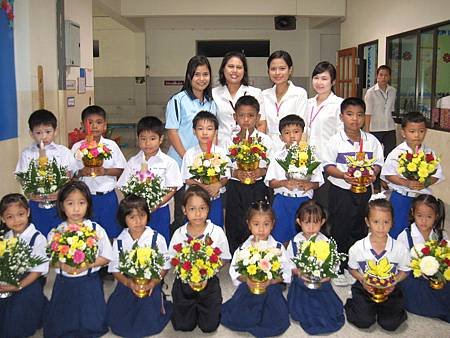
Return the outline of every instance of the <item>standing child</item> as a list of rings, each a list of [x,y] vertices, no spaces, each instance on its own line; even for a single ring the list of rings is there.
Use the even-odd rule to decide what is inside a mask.
[[[302,328],[310,335],[321,334],[326,334],[338,331],[345,323],[343,304],[333,289],[329,278],[322,279],[320,288],[316,289],[309,289],[305,284],[306,277],[302,275],[302,271],[295,268],[292,270],[293,278],[289,290],[287,298],[290,314],[293,319],[299,322]],[[326,220],[326,215],[324,209],[316,201],[308,201],[301,205],[297,212],[297,216],[296,220],[302,230],[300,231],[289,244],[287,251],[287,256],[291,259],[297,256],[299,249],[304,241],[308,241],[311,237],[316,236],[316,241],[324,240],[328,242],[328,238],[319,231]]]
[[[9,292],[13,294],[6,298],[0,297],[0,337],[24,337],[33,336],[38,329],[42,327],[43,315],[48,305],[48,301],[43,292],[43,284],[40,280],[48,271],[48,261],[31,269],[25,273],[19,282],[19,287],[11,285],[0,285],[0,294]],[[45,238],[35,227],[30,221],[30,209],[24,196],[16,193],[5,195],[0,202],[0,215],[2,223],[6,224],[9,230],[5,236],[6,239],[15,237],[24,241],[32,248],[32,255],[46,258],[46,250],[47,242]]]
[[[92,220],[104,226],[109,238],[114,238],[118,236],[122,229],[117,222],[115,215],[118,208],[118,199],[114,190],[116,185],[117,179],[122,173],[126,165],[126,161],[118,145],[112,140],[104,138],[103,135],[107,129],[106,112],[101,106],[92,105],[84,109],[81,116],[83,125],[89,125],[94,137],[95,142],[106,145],[111,151],[112,156],[109,160],[104,160],[103,166],[94,168],[85,167],[81,160],[76,161],[76,165],[77,171],[75,175],[89,187],[92,198],[92,205],[93,211]],[[84,140],[74,144],[71,151],[75,154]],[[92,177],[93,171],[96,176]]]
[[[221,195],[225,190],[224,188],[228,181],[229,173],[229,168],[226,169],[225,174],[218,181],[207,184],[203,183],[199,179],[194,179],[192,174],[189,171],[189,167],[193,165],[200,154],[209,152],[219,154],[223,160],[228,161],[227,151],[218,146],[213,145],[213,141],[216,137],[218,126],[218,121],[215,115],[206,111],[200,111],[193,120],[193,131],[198,140],[198,145],[188,149],[183,157],[182,168],[182,176],[186,185],[198,185],[205,189],[210,194],[211,202],[210,211],[208,217],[212,223],[217,225],[223,228],[224,223],[223,216],[223,211]],[[227,167],[229,166],[227,162]]]
[[[420,113],[416,112],[412,112],[407,114],[403,117],[401,125],[402,127],[401,134],[405,141],[399,145],[387,156],[385,165],[381,172],[381,178],[387,182],[392,192],[390,200],[395,210],[394,219],[394,225],[390,233],[391,236],[395,238],[409,225],[409,216],[412,200],[420,194],[432,194],[430,186],[443,180],[444,176],[440,164],[437,165],[436,171],[425,184],[418,181],[407,179],[398,173],[398,159],[401,154],[408,152],[414,154],[422,151],[426,154],[431,154],[435,160],[437,158],[436,154],[428,147],[423,144],[427,130],[425,117]]]
[[[42,146],[46,156],[50,160],[55,159],[60,166],[66,167],[68,171],[72,171],[75,160],[73,155],[67,147],[54,143],[57,133],[57,119],[53,113],[45,109],[41,109],[33,112],[28,119],[28,123],[30,131],[30,135],[35,142],[27,148],[23,150],[14,172],[26,172],[31,161],[39,158],[39,152]],[[42,234],[46,237],[50,230],[60,224],[61,220],[58,215],[55,207],[47,209],[39,207],[39,203],[43,200],[37,195],[31,195],[29,204],[31,212],[31,218],[33,223]],[[56,192],[53,196],[48,196],[48,200],[56,200]]]
[[[194,291],[189,284],[182,283],[179,277],[175,279],[172,290],[173,308],[172,324],[175,330],[186,331],[193,331],[197,325],[204,332],[212,332],[216,330],[220,322],[220,314],[222,303],[222,297],[219,279],[215,276],[207,280],[206,288],[200,291]],[[220,257],[223,261],[231,259],[231,256],[224,231],[218,226],[207,220],[211,201],[209,193],[198,185],[195,185],[188,188],[185,193],[185,197],[183,207],[183,211],[188,221],[187,223],[175,231],[171,240],[169,247],[169,255],[173,258],[176,254],[174,246],[193,239],[206,239],[208,236],[212,241],[212,246],[220,249],[222,253]]]
[[[377,321],[382,328],[389,331],[394,331],[408,318],[404,306],[402,291],[394,285],[384,290],[388,298],[385,302],[375,303],[370,297],[374,292],[373,287],[366,283],[365,275],[370,266],[378,265],[381,260],[387,260],[391,270],[385,272],[395,274],[395,281],[399,282],[405,279],[409,270],[409,256],[408,251],[404,245],[388,235],[392,226],[393,216],[393,207],[386,199],[377,199],[369,202],[366,222],[370,232],[368,236],[358,241],[350,248],[348,265],[352,275],[357,281],[351,286],[352,298],[347,299],[345,306],[347,320],[359,328],[369,328]]]
[[[300,180],[287,178],[286,173],[277,161],[277,159],[285,159],[288,153],[288,148],[294,143],[299,144],[302,137],[305,124],[302,118],[297,115],[291,114],[282,118],[279,123],[280,138],[285,145],[283,149],[275,152],[270,161],[264,181],[267,186],[274,189],[275,197],[274,196],[273,207],[276,221],[272,236],[281,243],[285,243],[291,240],[296,234],[296,212],[301,205],[312,198],[314,189],[317,189],[323,182],[322,167],[317,168],[312,175],[310,180]]]
[[[163,237],[155,231],[146,226],[150,217],[150,212],[146,200],[141,197],[131,195],[120,201],[118,212],[119,223],[125,228],[114,242],[113,247],[113,258],[109,265],[109,272],[113,273],[118,282],[107,303],[107,322],[114,334],[124,337],[141,337],[153,335],[160,333],[168,323],[172,314],[172,304],[164,300],[161,287],[161,279],[152,279],[144,286],[135,284],[133,279],[119,272],[119,254],[131,251],[136,244],[140,247],[150,247],[165,256],[165,263],[160,273],[162,280],[170,268],[170,264],[167,258],[167,246]],[[150,294],[142,299],[138,297],[132,292],[142,290],[150,290]]]
[[[147,167],[150,171],[160,177],[163,188],[168,188],[169,192],[165,195],[160,204],[151,211],[151,217],[149,217],[149,226],[165,237],[166,243],[170,241],[170,231],[169,227],[170,221],[170,212],[168,204],[178,189],[183,186],[179,167],[175,160],[161,151],[160,147],[164,138],[164,126],[161,120],[156,117],[150,116],[141,118],[137,125],[137,134],[140,151],[128,161],[124,171],[117,182],[117,186],[120,187],[126,184],[130,176],[141,170],[143,165]]]
[[[274,214],[269,204],[264,201],[253,202],[248,211],[246,219],[251,235],[239,248],[234,254],[230,267],[230,275],[234,284],[238,287],[231,299],[222,305],[222,325],[234,331],[248,332],[257,337],[264,337],[282,335],[290,326],[288,307],[286,300],[283,295],[281,285],[282,282],[289,283],[291,278],[290,264],[288,263],[283,245],[275,240],[270,234],[274,226],[275,220]],[[253,245],[260,245],[260,242],[266,242],[268,248],[278,249],[280,254],[280,262],[282,266],[282,279],[271,279],[261,283],[266,290],[265,293],[258,295],[251,293],[250,288],[255,288],[255,283],[246,277],[238,273],[235,266],[241,250]]]
[[[443,230],[445,218],[445,207],[443,202],[431,195],[423,194],[416,197],[412,203],[412,216],[414,222],[401,233],[398,237],[398,241],[402,243],[411,250],[413,246],[425,243],[426,241],[433,240],[439,241],[444,240],[448,241],[448,234]],[[423,316],[441,319],[450,323],[450,284],[446,283],[443,289],[439,290],[432,289],[429,285],[429,280],[422,277],[416,278],[410,274],[405,281],[401,283],[401,287],[405,300],[405,307],[407,311]]]
[[[49,309],[44,324],[44,336],[49,338],[58,337],[96,337],[105,334],[108,330],[106,323],[106,306],[102,282],[99,275],[98,270],[113,258],[112,248],[105,231],[100,225],[88,219],[92,211],[92,201],[89,189],[85,183],[80,181],[72,181],[63,186],[58,195],[57,206],[59,214],[64,221],[57,229],[63,230],[71,224],[82,224],[96,231],[98,250],[95,262],[78,269],[61,262],[55,267],[56,277],[52,292]],[[54,235],[54,232],[50,232],[48,238],[50,243]]]

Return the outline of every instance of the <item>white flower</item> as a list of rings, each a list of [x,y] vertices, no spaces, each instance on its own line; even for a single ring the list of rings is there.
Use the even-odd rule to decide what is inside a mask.
[[[209,168],[211,164],[209,160],[204,160],[203,162],[203,166]]]
[[[363,175],[362,174],[360,170],[356,170],[353,174],[353,175],[355,178],[359,178]]]
[[[428,276],[432,276],[436,274],[439,268],[439,263],[434,256],[425,256],[421,261],[419,265],[421,270],[424,274]]]

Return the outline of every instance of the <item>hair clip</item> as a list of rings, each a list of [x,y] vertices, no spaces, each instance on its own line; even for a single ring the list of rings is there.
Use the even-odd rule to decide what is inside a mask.
[[[373,201],[381,199],[387,200],[387,197],[384,192],[379,192],[381,193],[374,194],[373,193],[369,200],[369,201]]]

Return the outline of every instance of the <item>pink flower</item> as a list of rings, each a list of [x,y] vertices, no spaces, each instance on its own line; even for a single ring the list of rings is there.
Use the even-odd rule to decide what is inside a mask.
[[[86,245],[90,248],[94,247],[96,243],[96,239],[93,237],[88,237],[86,241]]]
[[[76,232],[80,230],[80,226],[77,224],[69,224],[68,226],[68,230],[72,232]]]
[[[58,247],[59,245],[57,241],[53,241],[51,244],[51,249],[53,252],[57,252],[58,251]]]
[[[75,264],[79,264],[83,262],[85,258],[85,253],[80,250],[77,249],[74,254],[73,259],[73,260]]]
[[[93,157],[97,157],[99,154],[99,152],[97,148],[94,148],[90,150],[90,151],[93,156]]]
[[[271,269],[271,265],[269,261],[266,259],[262,259],[258,264],[259,267],[264,271],[269,271]]]
[[[70,247],[67,245],[62,245],[59,247],[59,251],[62,255],[66,255],[69,251]]]

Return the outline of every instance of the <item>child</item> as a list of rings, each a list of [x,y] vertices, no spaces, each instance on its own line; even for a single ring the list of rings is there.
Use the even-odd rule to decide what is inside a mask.
[[[233,162],[232,171],[232,176],[227,185],[227,200],[225,222],[226,232],[231,252],[234,252],[249,236],[249,232],[245,217],[247,211],[253,201],[262,200],[269,200],[269,190],[265,185],[263,179],[266,173],[267,161],[261,160],[258,169],[250,171],[241,170],[237,168],[237,164]],[[259,104],[255,97],[249,96],[243,96],[236,101],[234,118],[240,129],[239,134],[234,134],[228,142],[228,148],[232,143],[232,139],[238,135],[243,140],[247,134],[251,137],[260,137],[263,145],[267,147],[267,153],[271,151],[272,143],[270,137],[263,133],[256,130],[257,121],[259,120]],[[247,179],[251,179],[255,183],[251,184],[242,183]]]
[[[394,273],[396,282],[400,282],[405,279],[409,270],[409,258],[408,251],[404,245],[389,236],[389,231],[392,226],[393,214],[393,207],[386,199],[378,199],[369,201],[366,222],[370,232],[368,236],[356,242],[350,249],[348,266],[352,275],[357,281],[351,286],[352,298],[347,299],[345,306],[347,320],[359,328],[369,328],[377,321],[382,328],[389,331],[394,331],[408,318],[405,311],[402,292],[394,286],[387,288],[384,293],[389,296],[385,302],[377,303],[370,299],[370,295],[374,293],[373,287],[366,283],[364,275],[369,268],[369,260],[376,264],[383,258],[387,258],[392,267],[388,273]]]
[[[247,214],[247,222],[251,235],[239,248],[234,254],[232,262],[230,266],[230,275],[234,284],[238,287],[231,299],[222,305],[222,325],[234,331],[248,332],[257,337],[264,337],[282,335],[290,326],[288,307],[286,300],[282,293],[281,282],[289,283],[291,278],[290,264],[287,261],[284,247],[270,235],[275,223],[274,214],[268,203],[262,201],[252,203]],[[267,248],[276,248],[280,250],[280,259],[282,266],[283,279],[275,280],[269,280],[263,283],[266,288],[266,292],[259,295],[255,295],[250,292],[249,288],[253,288],[255,283],[244,276],[238,274],[235,267],[236,261],[241,249],[244,249],[261,241],[267,242]]]
[[[279,159],[285,159],[288,153],[288,147],[295,143],[299,144],[301,140],[305,124],[302,118],[296,115],[292,114],[284,117],[280,120],[279,127],[281,141],[285,144],[284,149],[275,152],[270,161],[264,181],[267,186],[274,189],[275,197],[273,203],[273,207],[276,221],[272,236],[278,241],[282,243],[286,243],[296,235],[296,212],[301,205],[312,198],[314,189],[316,189],[324,182],[322,171],[322,167],[317,168],[314,172],[310,180],[287,179],[286,173],[276,160]]]
[[[401,154],[406,152],[415,153],[422,150],[425,154],[432,154],[435,159],[437,155],[428,147],[423,144],[427,130],[425,117],[420,113],[416,112],[412,112],[405,115],[402,120],[402,127],[401,134],[405,141],[399,145],[387,156],[385,165],[381,172],[381,179],[387,182],[389,187],[392,191],[390,200],[395,210],[394,219],[394,225],[390,233],[391,236],[395,238],[409,225],[409,214],[413,198],[420,194],[431,194],[432,192],[429,186],[443,180],[444,176],[440,164],[438,164],[436,173],[432,175],[426,185],[417,181],[407,179],[398,173],[398,158]]]
[[[126,165],[126,161],[118,145],[112,140],[104,138],[103,134],[107,131],[106,113],[104,109],[99,106],[92,105],[85,108],[82,112],[81,116],[83,125],[89,124],[96,142],[106,145],[111,151],[112,156],[109,160],[104,160],[102,167],[92,168],[84,167],[82,160],[76,161],[76,167],[78,171],[75,175],[89,187],[92,198],[93,215],[91,220],[103,225],[110,239],[117,237],[121,231],[121,228],[117,222],[115,215],[118,208],[118,199],[114,190],[116,185],[117,179],[122,173]],[[74,144],[71,151],[75,154],[84,140]],[[94,171],[96,177],[91,176]]]
[[[43,314],[48,305],[48,301],[43,292],[43,283],[41,281],[42,276],[48,273],[48,261],[31,269],[25,273],[19,282],[19,287],[7,284],[0,284],[0,293],[11,293],[12,295],[6,298],[0,297],[0,337],[24,337],[33,336],[38,329],[42,327]],[[45,238],[35,227],[30,221],[30,209],[24,196],[16,193],[5,195],[0,202],[0,213],[1,221],[11,230],[4,235],[6,239],[15,237],[24,241],[32,248],[32,255],[46,258],[46,250],[47,242]]]
[[[193,120],[193,129],[198,141],[198,145],[188,149],[183,157],[182,168],[182,173],[183,179],[187,185],[198,185],[205,189],[210,194],[211,202],[210,211],[208,217],[212,223],[217,225],[223,228],[224,223],[222,201],[220,194],[224,192],[225,188],[224,188],[228,181],[229,173],[229,168],[227,168],[224,176],[221,176],[219,181],[208,184],[205,184],[198,180],[193,178],[191,173],[189,171],[189,167],[192,166],[196,158],[199,154],[207,152],[208,150],[212,153],[218,153],[224,160],[228,161],[227,151],[217,146],[212,144],[216,136],[218,128],[218,121],[215,115],[206,111],[200,111]]]
[[[69,172],[73,169],[75,160],[72,153],[67,147],[54,143],[57,133],[57,119],[53,113],[44,109],[33,111],[28,120],[28,123],[30,131],[30,135],[35,142],[23,150],[14,172],[26,172],[31,161],[39,158],[39,151],[41,146],[44,148],[46,157],[50,160],[55,159],[60,166],[66,167]],[[29,201],[32,222],[41,233],[46,237],[50,230],[62,222],[58,215],[55,207],[47,209],[39,207],[39,202],[42,202],[42,198],[38,194],[30,196],[30,203]],[[56,193],[48,196],[48,200],[56,200]]]
[[[445,218],[445,207],[442,201],[437,199],[431,195],[426,194],[422,194],[413,199],[412,205],[412,216],[414,222],[401,233],[398,237],[398,241],[403,243],[407,248],[412,249],[414,245],[422,244],[430,240],[435,240],[440,241],[443,239],[448,241],[447,233],[443,229]],[[405,303],[405,307],[407,311],[423,316],[435,318],[439,318],[450,323],[450,286],[447,282],[442,290],[434,290],[429,285],[429,280],[422,278],[416,278],[410,274],[406,280],[401,283],[401,288],[404,295]]]
[[[166,260],[161,273],[161,280],[170,268],[170,264],[167,258],[167,246],[162,236],[153,230],[146,226],[151,214],[145,199],[131,195],[120,201],[118,212],[119,223],[125,228],[113,244],[114,257],[109,264],[109,272],[113,273],[118,282],[107,303],[107,322],[114,334],[124,337],[141,337],[159,334],[169,322],[172,312],[172,304],[164,300],[159,279],[152,279],[143,287],[134,283],[133,279],[119,272],[119,254],[129,252],[136,243],[139,247],[149,246],[163,254]],[[150,290],[149,296],[140,299],[134,294],[133,290],[139,291],[143,289]]]
[[[374,136],[361,130],[364,122],[365,104],[361,99],[352,97],[344,100],[341,105],[341,112],[340,117],[344,125],[344,130],[340,131],[331,138],[325,152],[323,165],[330,181],[330,185],[328,201],[329,211],[329,221],[331,228],[330,234],[336,241],[337,247],[339,252],[347,254],[350,247],[358,240],[366,236],[367,230],[364,221],[365,212],[371,192],[369,188],[366,193],[354,193],[350,190],[352,184],[357,183],[357,179],[349,176],[345,155],[355,156],[356,152],[359,152],[361,142],[363,142],[363,150],[369,158],[375,158],[374,173],[370,178],[373,183],[383,164],[383,153],[381,145]],[[338,286],[346,286],[353,282],[351,276],[344,270],[347,266],[346,262],[342,262],[338,278],[333,279],[333,283]]]
[[[305,286],[304,281],[308,279],[294,266],[292,272],[294,276],[290,285],[287,299],[289,307],[289,311],[292,318],[300,323],[301,327],[310,335],[322,334],[326,334],[338,331],[345,323],[343,304],[333,289],[329,278],[322,279],[320,288],[314,290]],[[328,238],[319,231],[326,220],[326,214],[322,207],[315,201],[308,201],[301,205],[297,212],[297,223],[301,228],[301,232],[296,235],[287,248],[287,256],[291,259],[297,256],[299,247],[301,249],[302,242],[310,240],[311,236],[316,236],[316,241],[323,240],[328,242]]]
[[[175,330],[186,331],[193,331],[197,325],[204,332],[212,332],[216,330],[220,322],[220,313],[222,302],[222,297],[219,279],[215,276],[207,280],[207,286],[201,291],[194,291],[189,284],[184,283],[178,278],[175,279],[172,290],[173,308],[172,324]],[[231,256],[224,231],[219,227],[207,219],[211,201],[209,193],[198,185],[195,185],[188,188],[185,193],[185,197],[183,205],[183,211],[188,221],[185,225],[176,230],[171,240],[169,247],[169,255],[173,258],[176,254],[174,246],[180,243],[184,244],[187,241],[191,239],[202,239],[209,237],[212,241],[212,246],[217,247],[222,251],[220,257],[223,261],[231,259]]]
[[[105,231],[100,225],[88,219],[92,210],[92,201],[89,189],[85,183],[80,181],[71,181],[62,187],[58,195],[57,206],[60,217],[65,221],[57,228],[62,230],[69,225],[82,223],[96,231],[98,239],[98,250],[95,262],[79,269],[59,262],[55,268],[56,276],[49,307],[44,326],[44,337],[61,337],[65,336],[80,337],[92,336],[96,337],[105,334],[108,330],[106,323],[106,306],[103,289],[103,285],[97,271],[113,258],[112,248]],[[54,232],[50,232],[47,241],[51,242]]]
[[[161,120],[156,117],[150,116],[141,118],[137,125],[137,134],[140,151],[128,161],[124,171],[118,181],[117,186],[120,187],[126,184],[130,176],[141,170],[143,165],[147,167],[153,173],[159,176],[162,182],[162,186],[170,190],[164,197],[160,204],[151,211],[151,219],[149,216],[149,226],[163,236],[168,243],[170,239],[170,232],[169,228],[170,220],[170,212],[168,204],[178,189],[183,185],[181,177],[180,170],[176,161],[161,151],[160,147],[164,138],[164,126]]]

